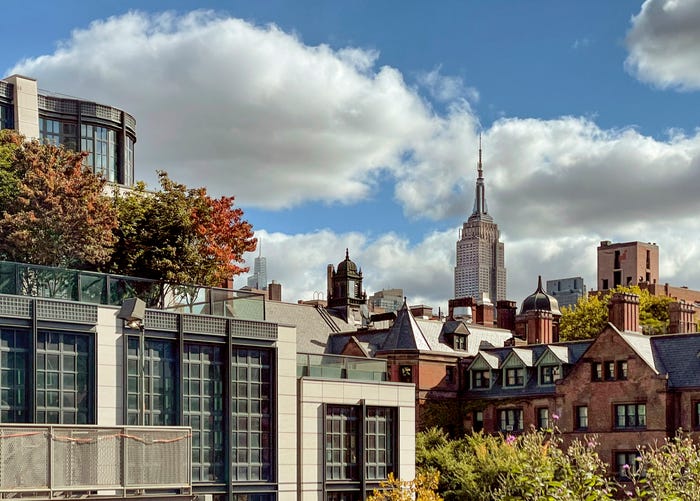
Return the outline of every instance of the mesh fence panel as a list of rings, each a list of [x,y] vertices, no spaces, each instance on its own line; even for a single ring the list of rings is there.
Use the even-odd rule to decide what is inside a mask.
[[[155,486],[181,486],[189,484],[191,470],[189,458],[191,437],[187,431],[179,430],[169,430],[147,431],[143,429],[126,431],[127,478],[125,484],[127,488]]]
[[[0,490],[5,491],[11,490],[48,489],[49,485],[49,469],[48,446],[49,435],[46,430],[25,428],[27,429],[0,430]]]
[[[73,487],[117,487],[121,485],[121,464],[122,460],[121,445],[121,429],[87,429],[83,428],[69,429],[54,429],[53,446],[53,480],[54,488],[63,489],[69,489]]]

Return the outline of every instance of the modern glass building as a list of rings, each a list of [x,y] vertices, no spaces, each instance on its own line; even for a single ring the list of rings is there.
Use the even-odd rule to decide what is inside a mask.
[[[16,130],[29,138],[35,138],[51,144],[64,146],[71,150],[88,152],[84,163],[95,172],[102,175],[110,182],[127,186],[134,185],[134,147],[136,140],[136,122],[133,116],[114,107],[76,98],[52,94],[38,89],[36,80],[18,75],[13,75],[0,81],[0,129],[10,128]]]
[[[391,472],[405,479],[414,477],[415,435],[414,385],[386,381],[387,367],[384,360],[297,353],[297,347],[304,332],[296,327],[265,321],[264,297],[224,289],[201,288],[200,301],[181,305],[173,294],[156,300],[152,284],[133,278],[0,261],[0,497],[31,499],[70,497],[109,499],[185,499],[205,501],[361,500]],[[138,292],[148,301],[131,311],[128,298]]]

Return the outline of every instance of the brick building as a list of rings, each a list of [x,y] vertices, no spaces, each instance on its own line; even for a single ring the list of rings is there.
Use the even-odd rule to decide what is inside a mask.
[[[640,283],[657,283],[659,279],[659,249],[655,243],[632,242],[622,243],[612,243],[608,241],[602,241],[597,249],[597,286],[599,291],[606,291],[614,288],[619,285],[625,286],[636,285]]]
[[[600,444],[600,457],[616,470],[633,461],[638,445],[652,443],[673,435],[677,429],[700,430],[700,333],[683,331],[684,327],[691,327],[692,307],[683,307],[677,327],[681,334],[656,336],[642,336],[639,327],[639,304],[637,296],[629,294],[614,294],[610,310],[610,322],[595,340],[519,346],[482,350],[466,368],[462,396],[470,402],[465,421],[468,428],[490,432],[515,433],[532,428],[547,428],[556,423],[566,440],[583,437],[587,434],[597,434]]]

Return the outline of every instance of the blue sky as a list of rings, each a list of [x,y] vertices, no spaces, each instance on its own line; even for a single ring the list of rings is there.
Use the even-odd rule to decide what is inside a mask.
[[[552,1],[529,2],[495,1],[398,2],[138,2],[120,1],[47,3],[37,10],[15,3],[5,6],[0,28],[8,42],[0,55],[4,75],[17,72],[37,78],[40,88],[112,104],[132,113],[138,121],[137,177],[153,183],[156,168],[190,185],[205,185],[214,194],[235,195],[263,241],[263,254],[268,257],[268,277],[282,283],[284,300],[295,301],[325,289],[325,265],[343,259],[345,246],[363,269],[368,293],[387,287],[403,287],[410,302],[443,306],[451,295],[456,232],[472,207],[478,132],[483,134],[488,204],[505,240],[509,298],[519,301],[535,287],[538,273],[546,279],[581,275],[595,288],[595,248],[602,239],[655,241],[661,246],[661,281],[700,289],[698,229],[700,150],[698,120],[700,77],[700,2],[687,0]]]

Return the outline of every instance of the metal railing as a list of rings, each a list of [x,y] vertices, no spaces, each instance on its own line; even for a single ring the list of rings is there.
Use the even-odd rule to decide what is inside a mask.
[[[297,353],[297,377],[303,376],[370,381],[387,381],[387,362],[383,360],[334,355],[325,355],[302,353]]]
[[[146,307],[181,312],[221,316],[249,320],[265,320],[264,295],[252,292],[203,286],[164,283],[156,280],[102,273],[67,269],[4,261],[0,261],[0,293],[14,295],[49,298],[98,304],[119,306],[126,298],[137,297],[145,301]]]
[[[191,463],[191,429],[187,427],[114,427],[58,425],[15,425],[3,424],[0,428],[0,497],[46,498],[63,497],[67,493],[93,493],[110,494],[114,497],[128,497],[132,495],[168,491],[174,496],[192,494]]]

